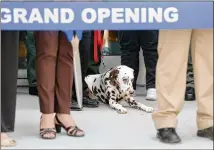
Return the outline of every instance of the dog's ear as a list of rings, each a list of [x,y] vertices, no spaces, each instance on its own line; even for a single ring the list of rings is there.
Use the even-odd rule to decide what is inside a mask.
[[[110,78],[110,83],[115,86],[117,83],[116,81],[119,73],[119,70],[115,69],[114,69],[112,70],[111,70],[109,78]]]

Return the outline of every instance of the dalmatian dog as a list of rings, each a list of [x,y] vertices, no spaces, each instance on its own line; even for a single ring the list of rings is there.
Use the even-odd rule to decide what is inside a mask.
[[[142,110],[149,113],[154,111],[154,109],[136,101],[134,98],[134,92],[135,92],[132,85],[134,77],[134,70],[131,68],[124,65],[121,65],[116,67],[112,68],[101,74],[89,75],[85,77],[85,81],[88,86],[88,94],[91,99],[97,99],[107,104],[112,108],[116,110],[118,113],[123,114],[127,113],[127,109],[123,107],[120,103],[124,99],[129,105],[131,107]]]

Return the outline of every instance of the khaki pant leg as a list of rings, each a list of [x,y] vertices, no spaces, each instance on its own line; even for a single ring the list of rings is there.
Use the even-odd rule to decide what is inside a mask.
[[[184,98],[186,83],[186,79],[187,65],[189,50],[191,35],[192,30],[161,30],[159,33],[159,42],[158,51],[159,57],[157,65],[156,74],[156,84],[157,94],[158,106],[158,110],[154,112],[152,116],[154,121],[154,123],[157,129],[163,128],[174,127],[174,129],[177,125],[177,121],[176,117],[179,112],[183,106],[184,102]]]
[[[197,117],[197,124],[199,129],[204,129],[213,126],[213,30],[211,29],[209,30],[195,30],[193,31],[192,42],[192,56],[194,71],[194,75],[196,94],[196,98],[198,106]]]

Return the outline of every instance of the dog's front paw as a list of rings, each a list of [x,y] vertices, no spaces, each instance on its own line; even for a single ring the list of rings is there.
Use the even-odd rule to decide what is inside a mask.
[[[127,113],[127,109],[122,107],[120,108],[116,111],[120,114],[126,114]]]
[[[154,108],[152,107],[148,107],[144,110],[148,113],[150,113],[154,111]]]

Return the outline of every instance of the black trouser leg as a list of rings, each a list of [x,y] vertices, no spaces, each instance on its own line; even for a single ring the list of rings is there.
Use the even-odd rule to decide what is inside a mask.
[[[119,31],[118,34],[119,34],[119,38],[121,49],[121,65],[125,65],[134,69],[134,79],[133,86],[135,90],[136,88],[136,83],[139,71],[139,54],[140,48],[138,32],[140,31]]]
[[[18,65],[18,57],[19,37],[19,32],[17,31],[1,31],[1,50],[2,48],[1,57],[1,132],[9,132],[14,131],[15,118],[16,104],[16,93],[17,85]]]
[[[87,84],[85,82],[84,78],[88,75],[88,71],[90,67],[89,63],[88,63],[90,59],[89,59],[90,57],[93,44],[93,40],[92,31],[84,31],[83,34],[82,40],[80,42],[79,47],[81,63],[82,78],[83,88],[83,107],[88,107],[92,108],[94,107],[98,107],[98,103],[99,104],[96,100],[92,100],[87,97],[87,93],[85,92],[84,92],[87,88]],[[82,110],[78,108],[74,105],[78,105],[74,103],[76,103],[75,84],[73,84],[73,98],[72,105],[71,109],[74,110]]]
[[[146,89],[153,88],[155,88],[155,82],[156,70],[156,66],[158,58],[157,45],[158,47],[158,30],[144,30],[139,32],[140,34],[140,44],[143,50],[144,62],[145,62],[146,74]]]
[[[91,42],[89,55],[88,66],[87,74],[85,75],[98,74],[100,73],[99,70],[101,62],[101,52],[99,46],[98,49],[98,62],[95,62],[94,59],[94,31],[92,31],[91,34]]]

